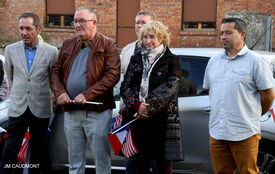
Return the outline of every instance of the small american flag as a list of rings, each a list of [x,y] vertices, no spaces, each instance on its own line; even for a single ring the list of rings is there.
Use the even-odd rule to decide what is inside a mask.
[[[119,127],[120,126],[121,126],[123,116],[122,115],[118,115],[112,118],[112,123],[111,130],[113,130]]]
[[[129,158],[138,152],[137,149],[134,144],[133,141],[131,133],[131,130],[130,127],[126,136],[126,139],[123,145],[122,146],[122,150],[121,148],[123,155],[124,153],[125,157]]]
[[[135,119],[129,122],[122,126],[120,126],[121,125],[122,117],[117,116],[113,118],[113,121],[112,128],[114,128],[110,134],[108,136],[110,142],[115,154],[118,155],[120,151],[124,154],[125,157],[129,158],[138,152],[138,151],[133,142],[130,126],[131,123],[137,119]],[[120,125],[117,127],[113,126],[114,125]]]

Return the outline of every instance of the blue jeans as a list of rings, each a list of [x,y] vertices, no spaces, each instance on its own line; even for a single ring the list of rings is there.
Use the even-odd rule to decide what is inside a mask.
[[[73,111],[65,112],[64,119],[65,120],[64,125],[65,133],[68,141],[69,161],[70,164],[69,171],[70,174],[84,174],[85,172],[86,157],[85,156],[86,150],[86,146],[92,151],[94,159],[96,169],[96,173],[101,174],[111,174],[111,167],[110,148],[108,138],[107,136],[111,126],[112,110],[109,109],[102,112],[98,112],[92,111],[88,112],[86,117],[86,111],[78,110]]]

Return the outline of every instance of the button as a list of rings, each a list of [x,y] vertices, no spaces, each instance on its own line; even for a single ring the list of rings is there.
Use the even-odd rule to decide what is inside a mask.
[[[27,91],[27,94],[31,93],[29,92],[31,91]]]
[[[30,81],[30,79],[27,80]]]

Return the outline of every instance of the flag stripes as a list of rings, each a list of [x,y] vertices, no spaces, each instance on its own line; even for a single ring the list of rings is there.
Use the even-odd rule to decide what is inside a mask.
[[[129,128],[128,134],[126,136],[126,142],[122,145],[122,149],[121,149],[123,153],[125,156],[125,157],[129,158],[138,152],[137,151],[137,150],[133,142],[133,140],[131,134],[131,129]]]
[[[119,115],[112,118],[112,120],[111,132],[108,136],[108,138],[110,142],[114,152],[117,156],[121,151],[123,153],[125,157],[129,158],[138,152],[138,151],[133,142],[130,126],[131,123],[137,119],[131,121],[127,123],[122,126],[121,125],[123,117],[122,115]]]
[[[122,115],[118,115],[118,116],[112,118],[112,123],[111,130],[113,130],[117,128],[121,125],[122,121],[122,117],[123,119]]]

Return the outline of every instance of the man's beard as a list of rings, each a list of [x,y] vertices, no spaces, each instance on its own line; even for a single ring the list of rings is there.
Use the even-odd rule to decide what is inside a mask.
[[[226,44],[223,42],[223,48],[227,51],[231,50],[232,46],[230,42],[227,41]]]

